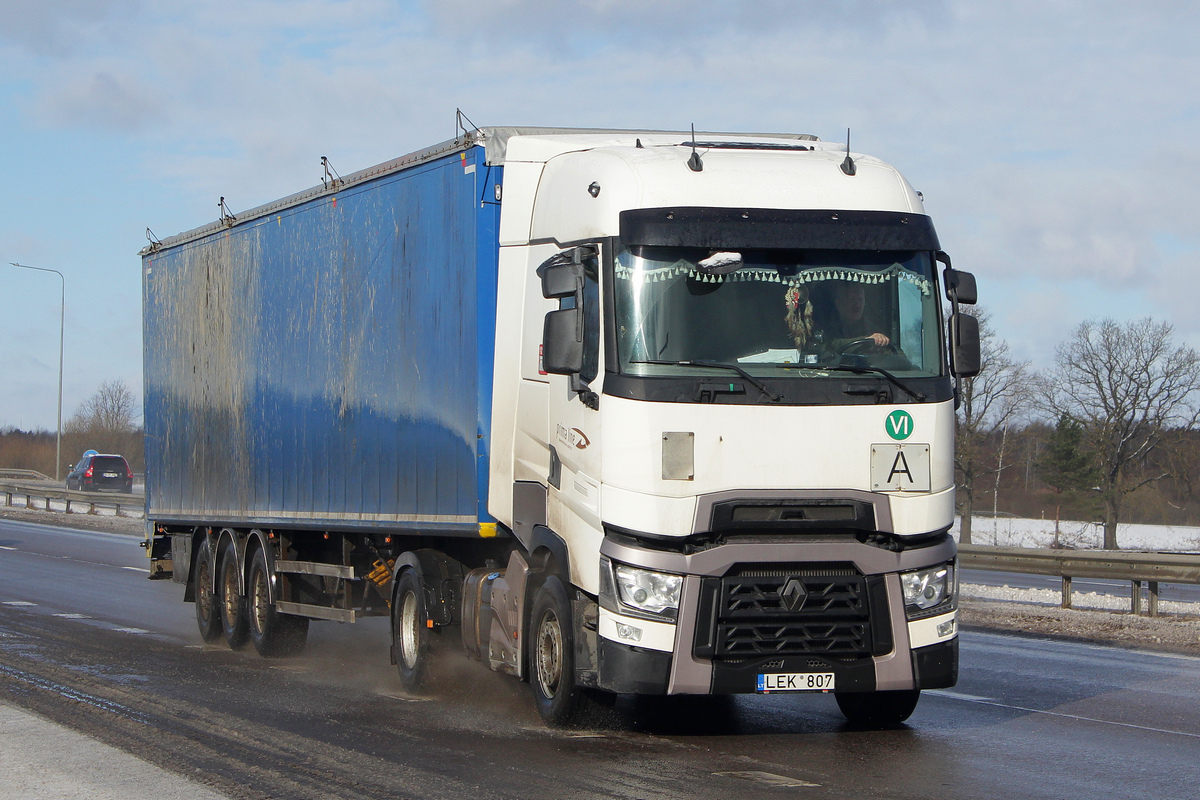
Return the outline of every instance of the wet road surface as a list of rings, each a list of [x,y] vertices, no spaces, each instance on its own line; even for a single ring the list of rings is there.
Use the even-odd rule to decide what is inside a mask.
[[[427,698],[405,698],[388,660],[386,619],[351,625],[315,623],[303,656],[270,662],[252,652],[202,645],[180,583],[145,580],[146,560],[136,537],[89,533],[0,520],[0,698],[235,797],[592,798],[1055,798],[1137,793],[1158,798],[1192,798],[1200,776],[1200,659],[977,632],[963,633],[961,682],[952,690],[926,693],[908,724],[891,731],[858,731],[846,726],[830,695],[718,698],[621,699],[580,731],[550,731],[536,718],[527,686],[450,653],[441,661],[439,684]]]

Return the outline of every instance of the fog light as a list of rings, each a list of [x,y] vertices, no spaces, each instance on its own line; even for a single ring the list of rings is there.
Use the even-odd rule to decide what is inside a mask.
[[[936,630],[939,638],[950,636],[956,631],[956,620],[952,619],[938,625]]]
[[[642,635],[642,629],[625,624],[617,623],[617,633],[619,638],[635,642],[640,642]]]

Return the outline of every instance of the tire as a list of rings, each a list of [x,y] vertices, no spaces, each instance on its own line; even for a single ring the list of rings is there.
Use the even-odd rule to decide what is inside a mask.
[[[202,640],[206,643],[216,642],[222,635],[222,630],[218,595],[214,591],[214,559],[207,542],[203,542],[197,550],[195,567],[193,575],[196,619]]]
[[[249,639],[249,625],[245,599],[240,593],[240,578],[235,546],[233,540],[229,538],[222,549],[218,575],[218,591],[220,602],[220,616],[223,633],[228,645],[235,650],[244,648]]]
[[[571,607],[567,593],[560,579],[552,574],[540,586],[533,602],[530,619],[528,663],[530,683],[538,713],[547,724],[558,727],[570,725],[579,719],[583,704],[583,690],[575,684],[574,648]]]
[[[920,689],[853,693],[835,692],[836,701],[843,714],[852,725],[865,728],[884,728],[896,726],[908,719],[915,709],[920,697]]]
[[[392,608],[392,628],[393,650],[400,681],[406,692],[414,694],[420,691],[425,679],[432,653],[432,632],[425,626],[428,616],[420,578],[412,568],[406,568],[401,573],[397,581]]]
[[[309,623],[308,618],[282,614],[278,612],[273,602],[266,556],[263,550],[258,549],[251,562],[247,596],[247,610],[250,640],[260,656],[267,658],[284,657],[298,654],[305,646]]]

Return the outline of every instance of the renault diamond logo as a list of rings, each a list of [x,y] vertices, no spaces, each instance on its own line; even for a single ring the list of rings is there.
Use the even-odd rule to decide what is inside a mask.
[[[794,612],[801,609],[807,597],[807,592],[802,583],[799,579],[792,577],[786,583],[780,593],[781,598],[785,607],[790,611]]]

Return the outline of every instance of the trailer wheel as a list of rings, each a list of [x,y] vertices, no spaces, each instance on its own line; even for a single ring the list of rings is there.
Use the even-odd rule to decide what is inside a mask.
[[[542,584],[536,594],[531,613],[531,632],[528,657],[530,668],[530,682],[538,712],[546,723],[555,726],[566,726],[578,719],[582,704],[582,689],[575,684],[573,632],[571,608],[567,593],[558,576],[550,575]]]
[[[203,542],[198,549],[194,574],[195,610],[197,623],[202,640],[207,643],[215,642],[222,634],[222,630],[218,597],[214,590],[214,580],[213,555],[207,543]]]
[[[222,549],[219,571],[220,616],[223,632],[228,645],[235,650],[243,648],[248,643],[249,633],[249,625],[245,599],[240,593],[239,572],[235,546],[232,540],[228,540]]]
[[[281,614],[271,600],[270,579],[265,552],[260,549],[256,551],[251,563],[248,599],[248,615],[250,639],[259,655],[269,658],[291,656],[299,653],[305,646],[309,623],[308,618]]]
[[[920,689],[868,692],[835,692],[836,700],[840,709],[849,722],[856,726],[868,728],[884,728],[894,726],[903,722],[913,713],[920,697]]]
[[[392,628],[394,656],[402,686],[408,693],[417,693],[421,688],[430,659],[432,648],[431,634],[425,623],[428,618],[420,579],[414,569],[404,569],[398,579],[392,607]]]

